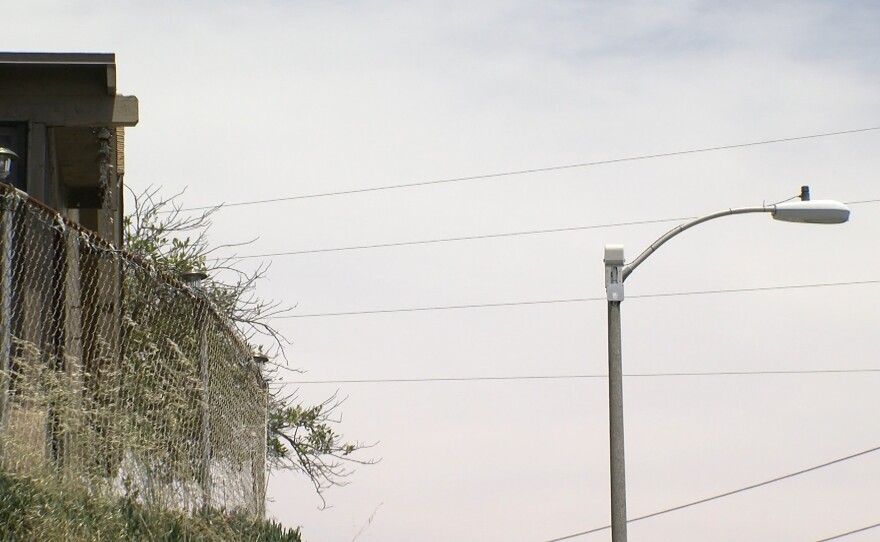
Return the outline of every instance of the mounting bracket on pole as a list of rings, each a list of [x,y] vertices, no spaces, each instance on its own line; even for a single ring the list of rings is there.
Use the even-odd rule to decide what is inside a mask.
[[[624,293],[623,272],[625,264],[624,249],[623,245],[606,245],[604,258],[605,266],[605,281],[607,297],[608,301],[615,301],[619,302],[624,300]]]

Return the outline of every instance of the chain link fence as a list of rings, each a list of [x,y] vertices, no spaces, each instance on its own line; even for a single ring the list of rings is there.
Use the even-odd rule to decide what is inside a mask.
[[[0,456],[3,472],[51,482],[73,483],[91,493],[132,497],[146,506],[193,512],[208,509],[263,517],[266,486],[266,418],[269,392],[248,346],[237,329],[199,293],[92,234],[16,190],[0,185],[0,425]]]

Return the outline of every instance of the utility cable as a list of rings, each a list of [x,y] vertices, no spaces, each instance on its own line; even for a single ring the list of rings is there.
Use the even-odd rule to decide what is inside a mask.
[[[531,235],[536,235],[621,227],[662,223],[687,221],[696,217],[682,217],[621,222],[545,229],[520,231],[433,239],[360,245],[352,246],[277,252],[239,256],[234,255],[222,258],[215,258],[211,261],[237,261],[247,259],[322,253],[397,247],[418,245],[467,241]],[[843,202],[848,205],[853,205],[880,202],[880,199]]]
[[[768,480],[730,491],[681,505],[627,520],[628,524],[684,509],[768,485],[821,469],[839,463],[875,452],[880,450],[880,446],[878,446],[840,458]],[[549,540],[545,542],[559,542],[610,529],[611,524]],[[853,531],[839,536],[845,536],[859,531]],[[877,525],[862,529],[863,530],[874,527]]]
[[[219,207],[226,208],[325,197],[355,194],[451,183],[547,172],[603,165],[684,155],[787,142],[835,136],[880,130],[880,126],[872,127],[783,138],[749,142],[720,146],[610,159],[564,165],[550,166],[527,169],[477,175],[432,180],[402,184],[310,194],[295,196],[289,196],[194,207],[180,209],[179,212],[206,210]]]
[[[880,522],[872,525],[854,530],[834,536],[827,538],[821,539],[816,542],[827,542],[840,539],[846,537],[850,535],[855,534],[869,530],[875,528],[880,527]]]
[[[285,319],[367,315],[452,310],[538,305],[564,304],[588,302],[605,301],[606,296],[598,297],[510,302],[439,306],[401,308],[336,312],[304,314],[293,314],[274,316],[266,319]],[[645,294],[628,295],[628,299],[690,296],[769,291],[834,287],[859,285],[878,284],[880,280],[860,280],[839,282],[740,288]]]
[[[282,256],[370,249],[453,242],[499,238],[529,235],[536,235],[618,227],[673,222],[688,220],[694,217],[683,217],[679,218],[672,218],[601,224],[522,231],[454,237],[398,242],[342,247],[280,252],[239,256],[231,256],[224,259],[237,260]]]
[[[479,304],[444,306],[422,307],[389,309],[354,311],[326,313],[320,313],[297,315],[283,315],[272,317],[272,319],[309,318],[323,317],[397,313],[410,312],[437,311],[482,308],[503,307],[548,304],[574,303],[605,300],[605,297],[597,297],[593,298],[581,298],[516,302],[489,303]]]
[[[344,384],[408,383],[447,382],[505,381],[542,380],[597,379],[606,379],[608,374],[570,374],[568,375],[541,375],[454,377],[399,378],[351,379],[327,380],[276,380],[269,383],[279,385]],[[650,373],[632,373],[622,375],[628,378],[678,377],[737,376],[770,375],[840,374],[880,373],[880,368],[868,368],[864,369],[769,370],[753,371],[682,372]]]

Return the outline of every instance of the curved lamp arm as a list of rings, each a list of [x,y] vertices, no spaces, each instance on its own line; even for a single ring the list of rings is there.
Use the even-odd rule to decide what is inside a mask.
[[[661,246],[675,236],[692,227],[710,220],[730,215],[760,212],[775,212],[777,205],[765,205],[761,206],[734,208],[730,208],[699,217],[689,222],[677,226],[659,238],[642,252],[637,258],[625,266],[622,271],[620,282],[623,282],[638,266]]]
[[[761,212],[770,213],[774,219],[789,222],[817,224],[840,224],[848,221],[851,212],[845,204],[832,200],[809,200],[809,187],[802,187],[801,201],[786,202],[775,204],[749,207],[731,208],[702,216],[675,227],[654,242],[629,264],[625,264],[622,245],[605,245],[606,289],[609,301],[623,301],[623,283],[634,270],[661,246],[673,237],[694,226],[710,220],[730,215]]]

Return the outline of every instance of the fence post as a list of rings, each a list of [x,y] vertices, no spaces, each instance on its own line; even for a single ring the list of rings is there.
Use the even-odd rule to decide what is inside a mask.
[[[200,303],[200,311],[199,332],[200,368],[202,387],[202,476],[204,507],[206,511],[211,507],[212,481],[211,476],[211,421],[210,398],[209,359],[208,351],[207,322],[209,315],[204,303]]]
[[[206,296],[202,286],[202,281],[207,278],[207,274],[197,271],[193,271],[180,274],[180,280],[184,282],[195,297],[194,306],[197,317],[197,327],[199,334],[199,367],[201,382],[202,405],[201,410],[201,461],[199,477],[203,495],[203,508],[207,511],[211,506],[212,483],[211,476],[211,425],[210,396],[209,359],[207,330],[210,313]]]
[[[66,334],[67,274],[67,230],[60,217],[56,217],[58,222],[48,229],[48,238],[45,243],[49,248],[49,268],[41,289],[40,302],[43,306],[43,321],[40,325],[42,336],[41,342],[47,368],[57,375],[64,388],[68,383],[66,379],[67,371],[66,364],[65,347],[67,340]],[[47,409],[47,450],[50,458],[59,472],[66,468],[69,460],[70,420],[74,412],[70,405],[65,405],[64,399],[55,396],[49,398]]]
[[[263,368],[269,360],[268,356],[260,352],[255,352],[252,357],[251,364],[254,369],[254,374],[262,400],[260,406],[262,410],[262,430],[253,436],[262,439],[254,443],[256,448],[251,451],[252,457],[251,474],[252,472],[255,510],[256,516],[262,519],[265,515],[266,471],[266,462],[268,435],[269,411],[269,394],[268,383],[263,376]]]
[[[265,518],[267,478],[267,455],[268,433],[270,393],[268,387],[268,383],[264,380],[261,373],[260,378],[264,401],[264,419],[262,435],[262,439],[257,448],[260,455],[260,462],[261,468],[259,473],[261,477],[260,484],[257,496],[258,502],[258,517],[261,519]]]
[[[0,430],[4,437],[8,434],[6,430],[9,393],[11,363],[12,285],[12,230],[13,226],[12,217],[12,200],[4,194],[0,199],[0,360],[2,372],[0,376]],[[6,445],[2,449],[0,463],[5,468]]]
[[[87,446],[91,441],[91,435],[85,431],[82,408],[83,392],[83,384],[82,365],[83,361],[82,326],[82,279],[80,267],[80,252],[79,237],[72,229],[67,228],[64,233],[64,296],[62,313],[64,317],[64,343],[61,350],[71,396],[71,417],[75,416],[76,433],[68,435],[67,449],[70,456],[67,460],[70,464],[75,460],[81,462],[77,467],[84,467],[82,462],[88,452]]]

